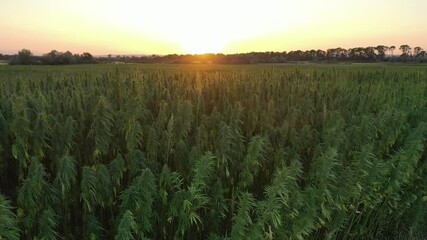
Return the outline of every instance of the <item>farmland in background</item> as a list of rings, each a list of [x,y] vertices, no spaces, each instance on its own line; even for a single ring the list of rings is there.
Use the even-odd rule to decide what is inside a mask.
[[[372,64],[226,65],[108,64],[60,66],[0,66],[0,239],[337,239],[426,238],[427,234],[427,72],[425,65],[411,64],[378,63]]]

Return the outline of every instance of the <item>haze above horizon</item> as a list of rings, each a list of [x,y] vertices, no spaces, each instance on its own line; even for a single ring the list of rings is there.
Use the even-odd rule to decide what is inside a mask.
[[[314,0],[284,1],[279,0],[249,1],[238,0],[234,1],[221,0],[213,1],[188,0],[176,1],[169,0],[147,1],[130,0],[112,1],[95,0],[89,1],[78,0],[70,1],[44,0],[1,0],[0,5],[0,53],[12,54],[23,48],[29,49],[36,54],[46,53],[53,49],[78,53],[89,52],[96,55],[117,54],[153,54],[218,53],[233,53],[257,51],[280,51],[316,49],[339,47],[347,48],[360,46],[393,45],[407,44],[411,46],[427,47],[427,33],[425,26],[427,15],[423,12],[427,7],[427,0],[410,0],[406,1],[392,0],[361,1],[339,0],[319,1]]]

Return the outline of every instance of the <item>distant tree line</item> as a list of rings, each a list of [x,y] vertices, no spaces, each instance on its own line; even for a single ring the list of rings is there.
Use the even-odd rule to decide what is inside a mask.
[[[246,64],[269,63],[281,63],[305,61],[316,62],[406,62],[423,62],[427,61],[427,55],[425,50],[420,47],[416,47],[413,49],[408,45],[401,45],[398,49],[402,53],[399,55],[395,55],[396,46],[388,46],[380,45],[376,47],[358,47],[346,49],[340,47],[323,50],[305,50],[307,51],[298,50],[286,52],[255,52],[235,54],[214,54],[210,53],[206,54],[185,54],[183,55],[173,54],[162,56],[158,55],[138,56],[114,56],[102,57],[98,59],[101,62],[126,62],[149,63],[207,63],[230,64]]]
[[[48,53],[44,54],[41,56],[35,56],[30,50],[26,49],[21,49],[18,54],[12,55],[4,55],[2,60],[8,60],[10,65],[28,65],[32,64],[37,65],[37,64],[44,65],[54,65],[77,64],[88,64],[97,63],[96,58],[92,56],[92,54],[85,52],[81,54],[74,54],[69,51],[64,52],[60,52],[56,50],[53,50]],[[0,56],[0,59],[2,59],[2,56]]]
[[[198,61],[211,61],[216,63],[235,64],[243,63],[247,64],[258,63],[281,63],[297,61],[340,61],[363,62],[397,61],[425,61],[426,53],[421,47],[417,47],[412,51],[408,45],[403,45],[399,48],[402,52],[402,54],[398,56],[394,56],[394,50],[397,48],[393,46],[389,47],[381,45],[376,47],[359,47],[347,49],[341,48],[333,48],[325,50],[305,50],[307,51],[298,50],[286,52],[254,52],[242,54],[232,54],[228,55],[220,54],[209,54],[194,56],[179,56],[177,57],[172,55],[166,56],[166,58],[185,62],[195,58]]]
[[[59,52],[55,50],[41,56],[34,56],[29,49],[23,49],[15,55],[0,55],[0,60],[7,60],[11,64],[35,64],[56,65],[71,64],[106,63],[174,63],[207,63],[230,64],[246,64],[269,63],[281,63],[305,61],[316,62],[415,62],[427,62],[427,56],[426,51],[420,47],[411,48],[410,46],[405,44],[398,48],[391,46],[379,45],[375,47],[358,47],[346,49],[341,47],[328,49],[325,51],[320,49],[316,50],[298,50],[286,52],[255,52],[235,54],[191,54],[177,55],[179,54],[159,55],[129,56],[122,55],[112,56],[111,54],[95,58],[90,53],[74,54],[69,51],[63,52]],[[400,54],[394,55],[397,48],[400,52]]]

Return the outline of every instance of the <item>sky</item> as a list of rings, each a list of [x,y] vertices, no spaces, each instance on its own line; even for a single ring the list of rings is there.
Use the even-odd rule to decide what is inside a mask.
[[[427,48],[427,0],[300,0],[296,1],[282,0],[100,0],[0,0],[0,53],[13,54],[24,48],[29,49],[35,54],[47,53],[54,49],[60,51],[70,51],[74,53],[89,52],[96,55],[117,54],[168,54],[203,53],[207,52],[238,53],[257,51],[281,51],[317,49],[362,47],[382,45],[395,46],[406,44],[415,47]]]

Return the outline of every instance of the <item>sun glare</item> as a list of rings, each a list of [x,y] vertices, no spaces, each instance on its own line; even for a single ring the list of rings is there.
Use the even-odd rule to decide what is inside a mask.
[[[183,51],[188,54],[194,54],[213,53],[217,53],[222,51],[224,46],[223,42],[217,39],[213,38],[192,36],[191,35],[187,37],[189,38],[182,39],[180,40]]]

